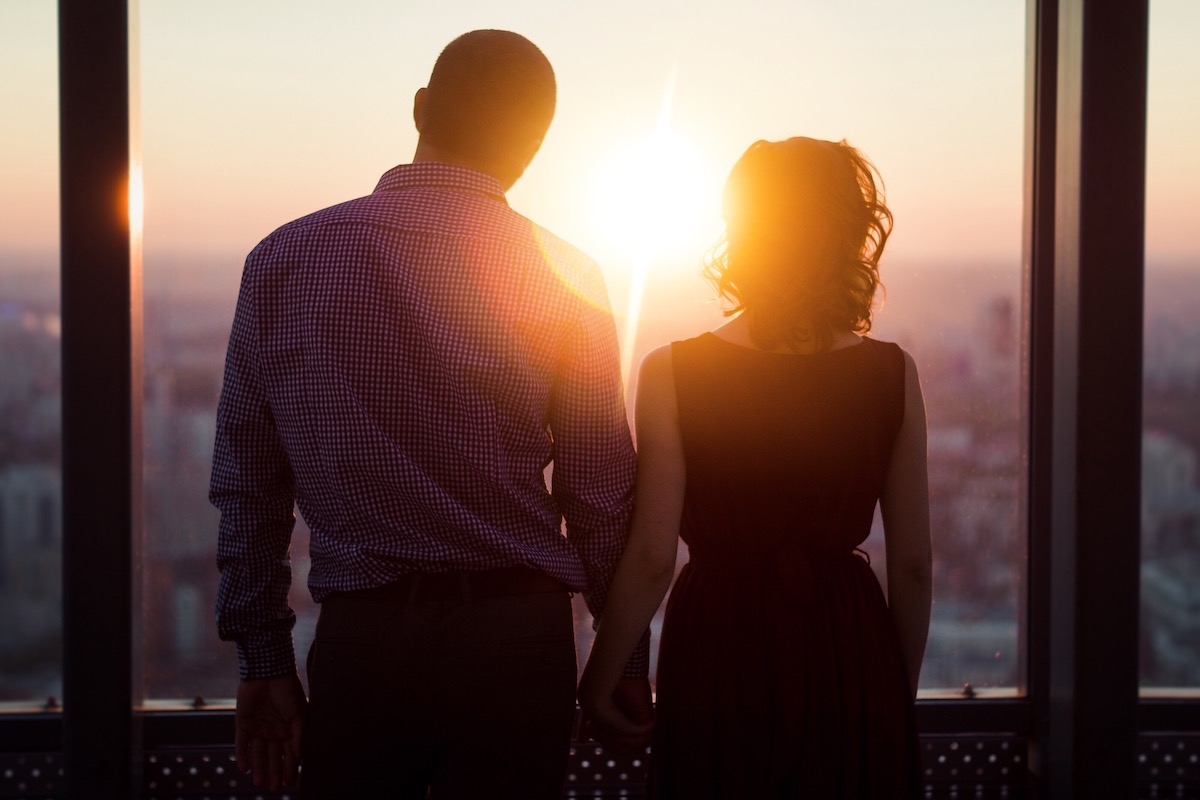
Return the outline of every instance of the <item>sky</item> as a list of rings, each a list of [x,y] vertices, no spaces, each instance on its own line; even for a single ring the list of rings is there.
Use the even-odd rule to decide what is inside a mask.
[[[443,44],[466,30],[493,26],[522,32],[541,47],[557,69],[559,107],[542,152],[508,197],[513,207],[591,252],[619,286],[640,261],[658,275],[693,271],[719,230],[719,191],[727,169],[751,141],[799,135],[848,140],[869,155],[883,175],[897,226],[884,261],[903,268],[1020,268],[1025,5],[1015,0],[850,0],[834,3],[817,0],[444,0],[438,3],[371,0],[208,0],[203,3],[140,0],[139,77],[145,187],[145,263],[147,286],[171,278],[172,264],[189,263],[236,276],[246,251],[278,225],[318,208],[367,193],[386,169],[410,159],[416,140],[410,104]],[[0,176],[0,273],[21,265],[23,255],[55,251],[57,236],[55,4],[46,0],[4,0],[0,7]],[[1200,202],[1200,155],[1191,143],[1200,127],[1200,58],[1188,37],[1200,27],[1200,2],[1155,0],[1152,4],[1148,232],[1149,258],[1200,266],[1200,251],[1192,235]],[[650,243],[622,233],[631,200],[659,190],[666,240]],[[665,135],[678,159],[646,158],[657,136]],[[664,189],[645,183],[663,165],[670,167]]]

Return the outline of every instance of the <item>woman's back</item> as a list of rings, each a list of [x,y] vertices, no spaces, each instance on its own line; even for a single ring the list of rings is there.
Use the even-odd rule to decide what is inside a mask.
[[[777,354],[738,346],[710,333],[672,346],[677,401],[687,469],[683,535],[696,558],[710,546],[731,556],[762,548],[849,553],[867,537],[885,478],[892,446],[904,413],[904,359],[898,346],[864,338],[856,345],[812,355]]]
[[[662,636],[653,784],[658,795],[668,797],[910,797],[916,790],[917,762],[910,690],[888,609],[869,565],[855,549],[868,536],[904,413],[905,358],[897,346],[872,340],[813,355],[776,354],[742,347],[710,334],[673,344],[671,354],[687,481],[681,530],[691,558],[672,590]]]

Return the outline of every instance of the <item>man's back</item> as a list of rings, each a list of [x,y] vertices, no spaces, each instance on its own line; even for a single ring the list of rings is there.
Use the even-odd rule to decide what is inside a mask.
[[[631,496],[632,458],[618,374],[615,332],[598,268],[585,255],[508,208],[500,184],[486,175],[451,165],[425,163],[399,166],[385,174],[373,194],[301,218],[270,235],[249,255],[227,367],[227,384],[251,394],[223,401],[219,425],[232,434],[218,440],[213,495],[224,512],[248,479],[284,493],[284,463],[292,471],[299,508],[313,532],[310,586],[317,602],[332,592],[374,587],[411,571],[477,570],[521,565],[534,567],[576,589],[588,587],[589,544],[609,552],[622,536]],[[241,416],[256,430],[267,411],[278,433],[283,452],[246,458],[235,434]],[[222,585],[223,633],[237,634],[239,596],[254,600],[233,578]],[[542,472],[555,460],[555,495],[547,491]],[[223,522],[222,543],[247,543]],[[559,533],[565,514],[572,543]],[[574,485],[576,475],[587,475],[587,485]]]

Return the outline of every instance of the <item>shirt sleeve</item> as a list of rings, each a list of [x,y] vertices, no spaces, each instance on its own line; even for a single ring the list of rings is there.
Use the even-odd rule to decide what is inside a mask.
[[[615,326],[602,285],[583,295],[593,299],[582,303],[576,324],[564,343],[550,402],[550,427],[554,442],[552,493],[566,520],[567,535],[581,557],[589,580],[584,595],[588,608],[597,620],[602,614],[608,589],[626,541],[633,507],[636,460],[626,412]],[[647,632],[626,667],[626,677],[645,677],[649,663],[649,637]]]
[[[289,547],[294,524],[295,480],[277,430],[260,368],[255,296],[255,262],[262,245],[247,258],[229,345],[217,417],[210,501],[221,511],[216,562],[220,573],[216,610],[219,638],[236,642],[241,679],[269,678],[296,672],[292,630],[296,617],[287,600],[291,582]]]

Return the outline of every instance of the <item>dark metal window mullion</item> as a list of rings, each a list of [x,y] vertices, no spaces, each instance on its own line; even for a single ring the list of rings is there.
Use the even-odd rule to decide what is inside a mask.
[[[141,749],[134,710],[134,599],[139,553],[141,504],[140,243],[130,226],[128,196],[131,168],[131,90],[129,23],[131,10],[125,0],[59,0],[59,73],[61,248],[64,647],[63,666],[63,760],[68,797],[128,797],[140,790]]]
[[[1054,254],[1051,503],[1048,602],[1048,687],[1042,698],[1047,721],[1042,752],[1048,795],[1056,798],[1135,797],[1137,755],[1140,484],[1145,148],[1148,1],[1058,0]]]

